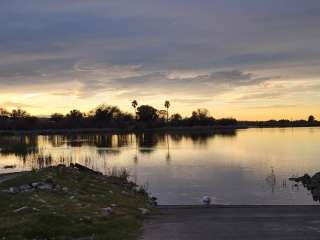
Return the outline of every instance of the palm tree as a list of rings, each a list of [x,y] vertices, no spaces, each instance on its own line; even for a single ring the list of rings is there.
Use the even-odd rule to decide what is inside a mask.
[[[136,109],[138,105],[138,102],[135,100],[133,100],[131,104],[132,104],[132,106],[135,110],[135,116],[137,120],[137,113]]]
[[[167,109],[167,121],[168,123],[169,116],[169,112],[168,111],[170,106],[170,102],[167,100],[166,100],[164,105]]]

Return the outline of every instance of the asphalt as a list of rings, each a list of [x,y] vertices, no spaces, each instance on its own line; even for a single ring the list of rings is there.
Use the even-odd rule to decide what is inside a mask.
[[[238,240],[236,239],[246,240],[273,239],[280,240],[284,239],[289,240],[301,239],[305,240],[312,239],[320,240],[320,206],[212,206],[208,207],[196,206],[160,206],[157,213],[148,217],[144,222],[143,233],[141,239],[146,240],[213,240],[217,239],[226,240]]]

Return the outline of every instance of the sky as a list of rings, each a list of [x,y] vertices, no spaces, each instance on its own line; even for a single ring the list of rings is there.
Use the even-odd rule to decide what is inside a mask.
[[[135,98],[140,105],[149,104],[163,110],[164,100],[170,100],[171,104],[170,113],[179,112],[186,116],[191,114],[192,110],[206,107],[215,118],[232,117],[242,120],[297,119],[305,119],[311,114],[320,117],[320,0],[314,0],[191,0],[57,0],[0,0],[0,106],[9,109],[20,107],[35,115],[48,115],[54,112],[65,113],[73,108],[88,111],[100,104],[116,105],[125,111],[132,112],[131,101]]]

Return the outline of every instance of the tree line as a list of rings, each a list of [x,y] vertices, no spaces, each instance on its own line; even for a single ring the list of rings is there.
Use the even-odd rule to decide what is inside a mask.
[[[251,122],[247,121],[240,122],[233,118],[215,119],[206,108],[202,108],[192,111],[191,115],[187,117],[183,117],[178,113],[170,114],[171,101],[166,100],[163,105],[165,109],[160,110],[150,105],[139,105],[137,100],[134,100],[130,103],[134,110],[134,114],[121,111],[117,106],[102,104],[88,112],[83,112],[77,109],[70,110],[67,114],[54,113],[49,117],[39,117],[33,116],[24,110],[20,109],[14,109],[10,112],[0,107],[0,130],[21,130],[56,129],[100,128],[130,129],[143,128],[181,127],[204,126],[254,126],[258,127],[289,126],[318,125],[320,124],[311,114],[307,120],[292,121],[286,120],[274,120],[258,122],[258,121]]]
[[[77,109],[72,109],[66,114],[54,113],[49,117],[39,117],[33,116],[24,110],[22,109],[15,109],[11,111],[8,111],[3,108],[0,108],[0,129],[5,130],[24,130],[43,129],[96,128],[121,128],[125,129],[136,128],[154,128],[170,126],[178,127],[179,126],[200,126],[223,125],[234,125],[238,122],[234,119],[216,119],[212,117],[207,109],[198,109],[192,112],[190,117],[183,117],[178,113],[169,114],[171,103],[167,99],[164,103],[165,110],[159,110],[152,106],[148,105],[139,105],[137,100],[133,100],[131,104],[134,110],[134,114],[128,113],[121,110],[116,106],[102,104],[88,112],[83,112]]]

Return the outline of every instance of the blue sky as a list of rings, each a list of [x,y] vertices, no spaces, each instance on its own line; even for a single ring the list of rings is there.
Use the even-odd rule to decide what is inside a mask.
[[[187,116],[194,108],[206,107],[216,117],[235,117],[241,119],[305,118],[311,113],[319,116],[320,84],[320,30],[320,1],[276,0],[263,1],[259,0],[201,0],[197,1],[183,0],[124,0],[110,1],[98,0],[84,1],[58,0],[54,1],[42,0],[29,0],[25,2],[14,0],[2,0],[0,4],[0,105],[7,108],[22,107],[35,114],[48,114],[55,111],[64,112],[71,108],[77,108],[86,111],[101,103],[118,105],[125,110],[132,111],[130,104],[131,99],[137,99],[140,104],[151,104],[163,109],[163,102],[167,99],[172,102],[172,111],[179,111]]]

